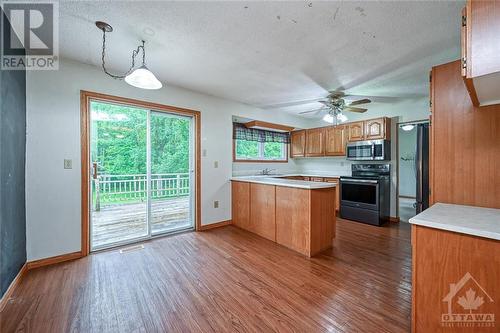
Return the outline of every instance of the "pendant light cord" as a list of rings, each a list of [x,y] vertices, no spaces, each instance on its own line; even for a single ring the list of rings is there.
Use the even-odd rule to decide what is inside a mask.
[[[105,66],[106,41],[106,30],[102,28],[103,34],[103,39],[101,59],[102,59],[102,67],[104,72],[111,77],[115,79],[119,79],[121,80],[123,79],[133,71],[135,67],[135,59],[141,50],[142,48],[142,64],[144,67],[145,63],[145,49],[144,45],[146,41],[142,40],[142,45],[139,45],[132,53],[132,62],[131,66],[128,71],[124,74],[120,75],[113,74],[109,72],[108,71]]]

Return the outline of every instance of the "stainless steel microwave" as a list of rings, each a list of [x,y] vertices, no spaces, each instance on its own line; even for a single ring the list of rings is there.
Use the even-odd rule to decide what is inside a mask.
[[[390,140],[372,140],[370,141],[363,141],[347,143],[347,160],[391,160],[390,154],[391,150]]]

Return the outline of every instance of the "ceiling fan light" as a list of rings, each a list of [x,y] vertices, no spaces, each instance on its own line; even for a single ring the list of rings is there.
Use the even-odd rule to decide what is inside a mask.
[[[334,118],[331,114],[327,113],[323,118],[323,121],[330,123],[333,123],[334,122]]]
[[[135,87],[143,89],[158,89],[162,88],[162,84],[148,68],[144,65],[143,65],[132,72],[125,77],[125,81],[129,84]]]
[[[409,131],[414,130],[412,129],[416,126],[412,124],[405,124],[407,125],[403,125],[402,124],[401,129],[405,131]]]
[[[349,118],[345,115],[341,113],[340,112],[337,116],[337,120],[343,123],[344,121],[345,123],[348,119]]]

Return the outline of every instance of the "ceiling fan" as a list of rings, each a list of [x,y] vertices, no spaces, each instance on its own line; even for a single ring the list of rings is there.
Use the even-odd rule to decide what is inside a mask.
[[[346,111],[350,112],[363,113],[368,110],[364,108],[354,107],[355,105],[359,105],[371,103],[371,100],[366,98],[350,102],[346,102],[345,98],[350,96],[341,91],[332,91],[326,98],[316,102],[323,104],[323,107],[313,110],[301,112],[298,114],[303,114],[314,113],[317,115],[321,113],[325,113],[323,120],[330,123],[339,122],[344,122],[348,120],[347,116],[342,112]]]

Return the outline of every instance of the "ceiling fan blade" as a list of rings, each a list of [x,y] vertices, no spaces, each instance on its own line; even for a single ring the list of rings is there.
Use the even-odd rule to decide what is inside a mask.
[[[367,109],[354,107],[347,107],[342,110],[345,111],[360,113],[363,113],[367,111]]]
[[[301,105],[306,104],[311,104],[319,101],[324,99],[324,97],[320,97],[322,98],[318,98],[306,100],[282,103],[267,105],[263,105],[259,106],[260,108],[265,109],[274,109],[283,108]]]
[[[298,114],[306,114],[316,112],[316,114],[320,113],[322,111],[328,110],[324,108],[318,108],[320,109],[316,109],[308,111],[299,112]]]
[[[358,100],[350,102],[347,106],[351,106],[365,104],[371,103],[371,100],[369,99],[360,99],[362,100]]]

